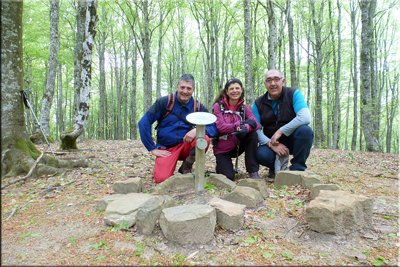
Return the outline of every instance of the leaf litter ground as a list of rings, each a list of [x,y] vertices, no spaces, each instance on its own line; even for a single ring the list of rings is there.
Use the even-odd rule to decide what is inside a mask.
[[[10,186],[2,191],[1,265],[284,265],[399,265],[399,223],[398,176],[399,158],[397,154],[374,153],[351,151],[312,149],[308,162],[309,170],[321,175],[326,183],[336,183],[342,190],[374,198],[373,228],[357,231],[345,236],[322,234],[310,230],[305,220],[305,206],[310,202],[309,191],[297,185],[276,189],[273,185],[273,180],[265,178],[269,171],[261,165],[260,174],[265,180],[270,189],[270,196],[261,206],[246,211],[244,229],[235,232],[227,231],[217,225],[214,240],[205,245],[180,246],[167,241],[158,225],[151,236],[138,235],[135,228],[121,229],[108,227],[103,224],[103,212],[93,211],[100,198],[113,193],[112,185],[116,181],[138,176],[144,180],[147,190],[155,185],[152,176],[154,158],[145,150],[140,141],[100,141],[86,140],[79,144],[81,150],[57,156],[61,158],[88,158],[91,167],[71,170],[61,177],[44,176]],[[203,198],[222,197],[227,191],[210,188],[199,194],[192,192],[178,192],[170,194],[181,204],[195,203]],[[215,160],[211,149],[206,154],[206,171],[211,172],[215,171]],[[246,178],[243,155],[239,160],[239,179]],[[53,151],[57,149],[57,144],[52,144]]]

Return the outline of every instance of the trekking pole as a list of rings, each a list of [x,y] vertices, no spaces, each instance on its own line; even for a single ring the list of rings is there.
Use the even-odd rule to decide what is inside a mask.
[[[236,149],[237,151],[236,155],[235,168],[235,172],[237,175],[238,171],[238,160],[239,154],[240,144],[240,140],[238,140]],[[240,117],[241,121],[240,126],[244,125],[243,124],[243,123],[245,116],[245,109],[243,109],[243,117],[244,118]]]
[[[30,109],[31,113],[35,119],[45,139],[48,146],[52,153],[54,158],[56,157],[54,153],[42,128],[35,114],[32,109],[29,101],[28,98],[27,94],[23,91],[21,90],[20,92],[23,97],[24,104],[26,107],[26,108]]]
[[[237,153],[236,154],[235,169],[235,172],[237,175],[238,171],[238,165],[239,149],[240,143],[239,139],[237,145],[236,149]]]

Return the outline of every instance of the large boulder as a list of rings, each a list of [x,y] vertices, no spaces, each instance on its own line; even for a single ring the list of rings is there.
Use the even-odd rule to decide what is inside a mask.
[[[184,191],[193,189],[194,191],[195,183],[194,179],[193,174],[188,173],[190,174],[177,174],[170,177],[166,180],[164,182],[160,183],[154,187],[149,191],[152,193],[157,193],[161,194],[180,190]]]
[[[266,184],[265,180],[253,179],[243,179],[238,182],[238,186],[244,186],[253,188],[260,192],[263,198],[267,198],[269,197],[268,188]]]
[[[141,178],[139,177],[134,177],[136,178],[132,178],[122,181],[116,181],[113,185],[113,189],[115,194],[121,194],[136,193],[145,192],[145,187]]]
[[[147,200],[156,197],[148,194],[138,193],[131,193],[129,194],[123,195],[117,198],[107,206],[104,216],[104,222],[108,225],[115,226],[119,225],[126,220],[128,228],[132,226],[136,223],[136,216],[138,209],[142,206],[143,202],[144,204]]]
[[[148,201],[144,202],[138,210],[136,217],[136,225],[139,232],[146,235],[150,235],[153,232],[156,222],[160,217],[161,212],[163,208],[173,207],[177,205],[175,200],[169,196],[159,196],[149,199]]]
[[[221,227],[226,228],[224,229],[235,231],[233,230],[238,230],[242,228],[244,223],[245,205],[235,203],[227,201],[217,198],[212,198],[208,205],[215,207],[217,216],[217,221]]]
[[[318,197],[310,202],[306,209],[306,220],[312,230],[322,233],[344,235],[356,230],[359,230],[366,227],[371,227],[372,223],[372,217],[373,199],[360,195],[353,194],[344,191],[340,191],[321,190]]]
[[[205,244],[213,239],[216,221],[216,212],[214,208],[208,205],[194,204],[196,205],[188,205],[172,207],[163,209],[159,221],[160,226],[167,239],[181,245]]]
[[[205,181],[210,184],[220,189],[234,189],[236,186],[235,182],[234,182],[229,179],[224,175],[220,174],[210,174],[210,176],[206,177],[205,176]]]
[[[260,192],[253,188],[249,187],[241,186],[237,186],[231,193],[225,194],[224,199],[228,201],[240,204],[242,204],[249,208],[253,208],[263,201],[263,198]]]

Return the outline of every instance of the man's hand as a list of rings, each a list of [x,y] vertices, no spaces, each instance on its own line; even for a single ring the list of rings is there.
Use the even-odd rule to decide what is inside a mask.
[[[171,152],[167,150],[155,149],[154,149],[150,151],[151,154],[157,157],[167,157],[171,155]]]
[[[280,143],[279,143],[276,145],[271,145],[270,142],[271,142],[270,140],[267,144],[273,151],[281,157],[283,156],[287,156],[289,155],[289,151],[285,145]]]
[[[195,128],[191,130],[184,136],[183,141],[189,144],[196,138],[196,128]]]
[[[282,135],[283,134],[280,129],[278,129],[271,138],[268,146],[271,148],[271,146],[278,146],[276,145],[280,144],[278,140],[279,140],[279,139]]]

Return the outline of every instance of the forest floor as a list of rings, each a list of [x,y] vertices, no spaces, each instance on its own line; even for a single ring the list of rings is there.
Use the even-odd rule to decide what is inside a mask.
[[[140,235],[135,228],[121,229],[108,227],[103,224],[104,212],[97,212],[93,209],[101,198],[113,193],[112,185],[116,181],[138,176],[144,180],[147,190],[155,185],[152,178],[154,158],[143,146],[140,141],[101,141],[85,140],[78,144],[79,151],[56,156],[60,158],[87,158],[90,162],[90,167],[70,170],[61,177],[43,176],[12,185],[1,191],[1,265],[119,265],[328,265],[399,265],[399,154],[375,153],[321,149],[312,149],[308,162],[308,170],[321,175],[326,183],[336,183],[342,190],[374,198],[373,228],[353,232],[345,236],[322,234],[310,230],[305,220],[305,207],[310,201],[309,190],[296,186],[275,189],[272,179],[265,179],[270,189],[270,196],[261,206],[245,211],[245,228],[235,232],[226,231],[217,225],[214,239],[205,245],[180,246],[167,241],[158,225],[151,236]],[[206,154],[206,171],[213,172],[215,168],[215,161],[211,148]],[[187,204],[196,194],[170,194],[177,200]],[[244,156],[239,159],[239,179],[245,178]],[[203,194],[223,197],[224,191],[210,189]],[[260,175],[266,177],[268,170],[261,166]],[[58,143],[53,143],[52,150],[58,150]],[[46,190],[53,185],[56,190]],[[38,145],[42,151],[44,146]],[[8,180],[2,180],[3,185]]]

